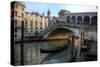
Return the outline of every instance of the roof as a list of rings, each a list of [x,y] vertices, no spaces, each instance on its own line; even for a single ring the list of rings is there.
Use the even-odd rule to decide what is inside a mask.
[[[63,13],[71,13],[71,12],[67,10],[61,9],[58,14]]]
[[[96,12],[78,12],[76,13],[71,13],[73,14],[77,14],[81,13],[85,14],[90,13],[98,13]]]
[[[10,3],[12,4],[17,3],[18,4],[24,7],[25,7],[25,4],[23,2],[19,1],[14,1]]]
[[[33,15],[33,14],[37,16],[44,17],[42,15],[37,12],[28,12],[28,11],[24,13],[29,14]],[[44,16],[45,18],[47,17],[45,16]]]

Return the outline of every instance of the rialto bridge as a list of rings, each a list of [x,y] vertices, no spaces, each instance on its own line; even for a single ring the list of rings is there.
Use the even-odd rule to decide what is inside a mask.
[[[55,17],[53,17],[51,21],[49,23],[49,27],[45,30],[40,33],[43,38],[46,39],[51,35],[52,35],[52,33],[56,34],[53,32],[56,32],[58,33],[62,30],[60,29],[65,30],[65,28],[67,32],[70,31],[68,32],[72,32],[73,35],[81,37],[79,36],[83,36],[83,38],[90,40],[91,40],[91,39],[96,41],[97,39],[97,13],[96,12],[92,12],[78,13],[69,13],[63,10],[62,9],[59,13],[59,18]],[[60,31],[58,32],[56,31]]]
[[[46,30],[42,31],[40,35],[43,36],[43,39],[47,39],[50,35],[56,34],[54,35],[61,33],[59,32],[64,32],[61,30],[65,30],[67,32],[71,32],[71,34],[79,37],[82,36],[86,39],[91,40],[95,40],[96,42],[97,38],[97,25],[92,25],[88,24],[90,25],[84,24],[72,24],[64,22],[59,22],[61,23],[57,23],[54,25],[49,26]],[[55,32],[55,33],[54,34],[54,32]]]
[[[90,14],[91,13],[87,14],[83,13],[84,14],[73,14],[65,16],[66,18],[66,20],[64,20],[63,16],[62,18],[53,18],[53,19],[50,23],[48,28],[40,33],[40,34],[42,37],[42,38],[47,40],[51,42],[51,40],[63,40],[61,39],[65,40],[63,39],[67,40],[67,41],[64,41],[68,43],[68,41],[69,40],[71,40],[69,41],[77,47],[81,47],[79,46],[82,45],[80,46],[85,45],[86,41],[88,46],[89,46],[90,41],[98,42],[97,41],[97,17],[96,13]],[[46,47],[42,48],[45,49],[46,49]],[[67,18],[70,17],[70,19]],[[58,42],[59,44],[61,43],[59,42]],[[73,18],[74,16],[74,20]],[[63,21],[62,19],[63,18]]]

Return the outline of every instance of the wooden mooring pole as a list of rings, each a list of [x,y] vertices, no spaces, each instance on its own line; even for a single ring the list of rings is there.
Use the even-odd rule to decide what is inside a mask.
[[[24,21],[22,21],[21,28],[21,51],[20,49],[21,53],[20,51],[21,57],[21,65],[24,65],[24,40],[23,42],[24,38]]]
[[[73,60],[73,54],[74,42],[74,35],[72,35],[72,42],[71,46],[72,44],[71,49],[72,47],[71,52],[71,57]]]

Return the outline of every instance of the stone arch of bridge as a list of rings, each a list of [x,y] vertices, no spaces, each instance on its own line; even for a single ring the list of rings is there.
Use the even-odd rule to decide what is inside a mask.
[[[71,33],[72,34],[74,32],[68,29],[62,28],[57,28],[53,30],[52,29],[51,33],[49,33],[48,37],[54,35],[58,34],[59,33]]]
[[[52,34],[54,34],[52,33],[58,30],[59,31],[60,30],[61,31],[66,30],[66,31],[71,33],[71,35],[75,35],[76,33],[76,31],[72,28],[70,28],[66,26],[57,26],[59,27],[55,27],[50,30],[48,30],[48,32],[43,35],[43,38],[45,39],[49,38],[47,37],[51,35]]]

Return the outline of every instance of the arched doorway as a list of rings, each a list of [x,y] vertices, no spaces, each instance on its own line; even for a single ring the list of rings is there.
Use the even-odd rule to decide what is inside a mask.
[[[67,17],[67,22],[70,23],[70,16]]]
[[[80,24],[82,23],[82,18],[83,17],[79,16],[77,18],[77,23]]]
[[[72,23],[76,23],[76,17],[74,16],[72,16]]]

